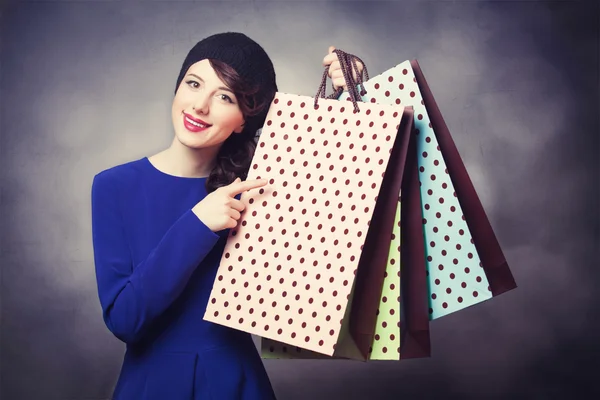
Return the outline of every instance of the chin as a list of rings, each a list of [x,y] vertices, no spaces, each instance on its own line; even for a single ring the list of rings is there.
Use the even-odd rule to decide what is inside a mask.
[[[188,148],[193,149],[199,149],[204,147],[202,142],[201,142],[194,138],[187,137],[180,135],[176,135],[176,137],[179,143]]]

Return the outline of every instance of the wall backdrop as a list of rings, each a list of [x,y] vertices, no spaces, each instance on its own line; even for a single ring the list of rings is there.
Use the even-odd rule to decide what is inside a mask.
[[[152,154],[169,145],[172,138],[170,107],[179,68],[189,48],[203,37],[226,30],[243,31],[263,45],[275,63],[280,91],[314,96],[322,73],[321,61],[331,44],[363,58],[373,76],[411,57],[419,60],[520,287],[497,298],[431,323],[433,357],[403,362],[293,361],[271,360],[264,361],[279,399],[516,399],[553,399],[596,391],[598,346],[600,212],[599,208],[599,9],[597,1],[261,1],[32,1],[4,0],[1,13],[0,134],[1,399],[10,400],[97,400],[110,398],[125,347],[104,326],[96,290],[91,240],[90,193],[92,176],[104,168]]]

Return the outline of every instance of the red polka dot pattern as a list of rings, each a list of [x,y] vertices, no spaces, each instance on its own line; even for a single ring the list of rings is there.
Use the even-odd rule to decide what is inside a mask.
[[[365,359],[358,349],[351,336],[349,330],[349,316],[353,299],[353,291],[349,295],[348,305],[341,324],[339,338],[338,342],[334,345],[335,349],[332,357],[295,346],[293,353],[289,351],[290,345],[269,339],[261,338],[261,357],[267,359],[318,359],[337,358],[363,360]],[[315,317],[316,313],[312,315]]]
[[[400,217],[401,202],[399,202],[396,212],[393,233],[392,232],[391,242],[380,303],[377,313],[374,338],[369,357],[370,360],[400,360],[400,281],[401,277],[400,258],[400,226],[401,222]]]
[[[400,122],[403,106],[359,103],[360,112],[356,113],[343,101],[320,99],[318,110],[314,110],[312,97],[278,93],[269,111],[247,179],[267,178],[271,183],[263,189],[246,192],[240,196],[246,207],[236,229],[231,229],[204,318],[210,321],[290,345],[332,356],[337,341],[364,242],[382,180]]]
[[[330,359],[332,357],[319,353],[304,349],[300,347],[291,345],[266,338],[261,338],[261,357],[264,359]],[[337,357],[334,353],[333,358]]]
[[[409,60],[399,65],[371,79],[364,84],[368,94],[362,100],[374,103],[393,104],[400,104],[413,107],[415,116],[414,120],[418,155],[419,173],[426,252],[430,315],[432,320],[492,298],[488,282],[472,240],[469,228],[465,220],[434,131],[432,126]],[[388,80],[389,76],[394,76],[393,81]]]

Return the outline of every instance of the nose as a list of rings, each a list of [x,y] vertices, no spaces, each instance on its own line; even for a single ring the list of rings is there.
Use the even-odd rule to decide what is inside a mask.
[[[194,99],[193,108],[197,113],[206,114],[208,114],[210,106],[210,95],[209,95],[202,93],[198,93],[196,98]]]

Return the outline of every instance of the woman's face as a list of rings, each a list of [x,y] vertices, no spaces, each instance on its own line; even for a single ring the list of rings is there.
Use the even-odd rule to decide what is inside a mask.
[[[208,60],[206,59],[193,64],[187,71],[175,95],[172,106],[172,118],[176,138],[185,146],[194,149],[218,147],[234,132],[239,134],[242,130],[244,119],[236,98],[232,91],[221,81]]]

